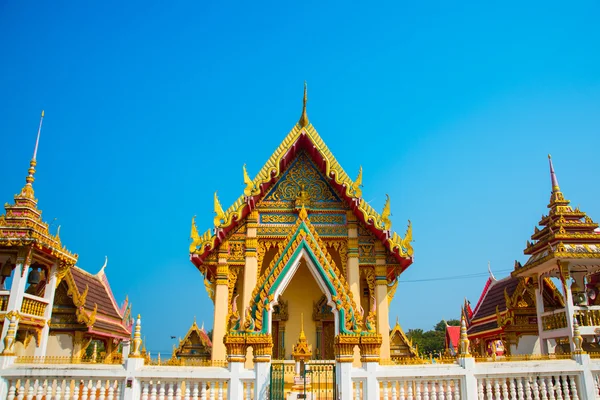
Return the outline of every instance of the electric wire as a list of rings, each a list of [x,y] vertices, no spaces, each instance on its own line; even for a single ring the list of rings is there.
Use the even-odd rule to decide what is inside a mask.
[[[399,283],[405,283],[428,282],[432,281],[451,280],[462,279],[477,278],[482,277],[489,276],[489,272],[482,272],[480,273],[476,273],[460,275],[456,275],[443,277],[429,278],[419,279],[405,280],[399,279]],[[498,270],[495,272],[499,273],[512,271],[512,269],[506,269],[502,270]]]

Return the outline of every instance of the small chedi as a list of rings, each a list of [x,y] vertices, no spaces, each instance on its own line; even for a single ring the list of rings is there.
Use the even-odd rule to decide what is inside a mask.
[[[118,361],[120,342],[130,339],[132,323],[130,312],[131,307],[127,300],[119,306],[113,295],[106,274],[107,260],[98,273],[92,274],[76,266],[77,256],[64,246],[59,235],[60,226],[51,234],[49,225],[43,221],[34,192],[33,185],[37,162],[37,153],[43,118],[42,112],[35,148],[24,187],[14,197],[14,204],[5,204],[5,212],[0,218],[0,323],[1,329],[0,352],[4,355],[15,355],[19,357],[50,357],[76,359],[92,357],[97,361],[98,353],[102,354],[106,361]]]

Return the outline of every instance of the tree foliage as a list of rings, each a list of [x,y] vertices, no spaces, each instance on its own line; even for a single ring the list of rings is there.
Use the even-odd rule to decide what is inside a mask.
[[[432,330],[424,331],[421,329],[409,329],[407,332],[407,337],[413,341],[413,346],[418,346],[419,352],[424,355],[432,354],[436,355],[444,351],[445,339],[446,323],[451,326],[459,326],[461,321],[454,319],[446,321],[442,320],[436,324]]]

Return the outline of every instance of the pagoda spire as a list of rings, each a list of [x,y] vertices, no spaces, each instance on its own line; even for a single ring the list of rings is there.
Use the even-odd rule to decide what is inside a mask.
[[[303,110],[300,119],[298,123],[301,127],[305,127],[309,124],[309,120],[307,114],[306,105],[307,107],[307,84],[305,80],[304,85]]]
[[[44,111],[42,110],[38,129],[36,141],[35,145],[32,159],[31,159],[25,186],[21,189],[21,196],[23,196],[32,199],[34,198],[34,193],[32,185],[34,181],[35,167],[37,162],[36,160],[39,143],[40,136],[44,115]]]
[[[551,178],[552,189],[552,193],[560,192],[560,188],[558,182],[554,169],[551,156],[552,155],[548,154],[549,165]]]

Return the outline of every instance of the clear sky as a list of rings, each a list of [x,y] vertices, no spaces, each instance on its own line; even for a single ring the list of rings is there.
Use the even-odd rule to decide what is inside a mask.
[[[114,2],[0,2],[0,135],[2,147],[0,201],[9,202],[23,185],[34,143],[40,110],[46,110],[34,186],[44,217],[54,232],[60,224],[62,242],[79,255],[79,266],[95,273],[109,255],[107,273],[118,301],[129,295],[135,312],[143,315],[143,332],[152,351],[170,352],[172,336],[184,336],[194,317],[212,327],[212,309],[199,273],[188,260],[190,221],[195,214],[201,232],[212,226],[212,195],[217,189],[225,208],[243,192],[242,163],[253,177],[300,116],[303,80],[309,82],[309,118],[347,172],[354,177],[362,164],[364,172],[364,198],[380,210],[387,192],[391,197],[394,228],[403,236],[407,219],[413,220],[415,263],[403,274],[391,310],[391,323],[397,315],[404,328],[430,328],[442,318],[457,318],[465,295],[475,304],[485,283],[488,260],[499,278],[508,274],[516,260],[525,261],[522,251],[549,200],[550,184],[546,155],[551,152],[564,195],[596,220],[600,220],[598,157],[600,145],[600,3],[593,1],[416,2],[364,3],[328,1],[275,2],[144,1]],[[444,279],[478,273],[482,275],[461,279]]]

